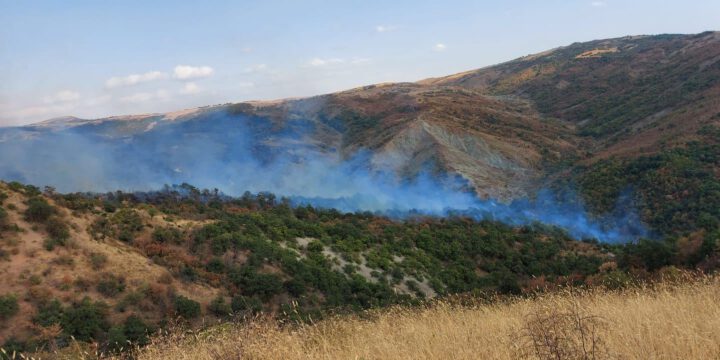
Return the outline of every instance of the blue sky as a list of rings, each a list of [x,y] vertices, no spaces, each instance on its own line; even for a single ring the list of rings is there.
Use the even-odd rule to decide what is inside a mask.
[[[650,1],[611,0],[405,1],[210,1],[77,1],[0,0],[0,126],[23,124],[66,115],[90,118],[112,115],[172,111],[190,107],[245,100],[308,96],[386,81],[412,81],[481,67],[574,42],[627,35],[669,33],[695,33],[707,30],[720,30],[720,0]]]

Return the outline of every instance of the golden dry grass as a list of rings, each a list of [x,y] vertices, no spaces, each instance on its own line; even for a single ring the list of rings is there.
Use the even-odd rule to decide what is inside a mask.
[[[537,358],[527,335],[531,319],[561,313],[598,316],[596,342],[603,350],[596,352],[597,358],[644,359],[718,359],[720,353],[720,277],[711,277],[684,283],[665,284],[616,292],[598,290],[579,292],[566,291],[530,299],[521,299],[497,303],[455,306],[443,301],[424,308],[397,307],[363,316],[339,317],[300,327],[280,328],[272,321],[257,321],[248,325],[227,325],[190,335],[174,335],[158,341],[138,354],[138,359],[455,359],[515,359],[523,356]]]

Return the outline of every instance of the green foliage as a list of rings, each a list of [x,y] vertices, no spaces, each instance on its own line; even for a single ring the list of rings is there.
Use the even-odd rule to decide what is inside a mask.
[[[130,315],[125,321],[123,325],[123,331],[126,338],[130,342],[135,345],[143,346],[149,343],[149,333],[151,329],[141,318],[135,315]]]
[[[6,320],[15,315],[19,311],[19,307],[16,296],[11,294],[6,294],[1,296],[0,297],[0,320]]]
[[[109,325],[106,319],[107,309],[107,304],[100,302],[93,302],[87,297],[76,303],[63,310],[61,326],[67,334],[74,336],[78,341],[89,341],[93,339],[97,339],[109,329]]]
[[[7,224],[8,215],[6,210],[1,206],[0,207],[0,230],[2,230]]]
[[[115,227],[115,233],[118,239],[124,242],[130,242],[134,240],[134,236],[143,228],[143,223],[139,214],[134,209],[124,208],[114,213],[111,217],[111,222]]]
[[[62,323],[63,319],[64,310],[62,304],[56,299],[55,299],[45,304],[41,304],[38,309],[37,315],[33,318],[33,322],[43,327],[47,327],[53,324],[58,324]]]
[[[51,216],[45,223],[45,227],[47,232],[51,239],[55,240],[59,243],[64,243],[70,237],[69,228],[67,224],[61,219],[56,216]]]
[[[627,189],[631,189],[637,193],[642,218],[654,229],[664,235],[676,235],[699,229],[714,230],[720,227],[720,178],[715,174],[720,164],[720,145],[692,142],[685,147],[666,150],[657,155],[645,156],[630,160],[610,159],[579,170],[579,184],[584,198],[595,212],[607,212],[612,210],[620,194]]]
[[[253,297],[248,297],[240,295],[232,298],[231,303],[231,308],[232,312],[237,313],[247,312],[256,313],[260,312],[262,309],[262,302],[259,298]]]
[[[113,352],[117,352],[138,346],[143,346],[149,344],[149,337],[150,327],[139,317],[135,315],[129,315],[122,325],[117,325],[112,327],[108,330],[106,344],[107,349]]]
[[[266,274],[258,273],[249,268],[244,268],[240,269],[233,269],[229,274],[230,279],[239,289],[240,287],[242,293],[248,296],[257,296],[266,301],[270,299],[274,295],[278,294],[283,290],[282,282],[278,276],[273,274]]]
[[[210,302],[208,306],[208,310],[215,315],[219,317],[223,317],[227,316],[233,312],[231,305],[226,302],[224,296],[218,296]]]
[[[176,313],[180,316],[184,318],[189,320],[200,316],[201,312],[201,308],[199,303],[193,300],[183,296],[177,295],[174,299],[174,308]]]
[[[166,243],[175,244],[179,243],[182,238],[182,233],[178,229],[171,227],[166,227],[164,228],[158,228],[153,231],[152,236],[153,240],[162,243]]]
[[[127,349],[129,344],[128,345],[128,340],[125,335],[124,330],[122,326],[112,326],[108,331],[107,335],[106,346],[109,351],[114,352],[119,352],[123,349]]]
[[[13,182],[8,183],[8,187],[13,191],[17,192],[22,193],[29,197],[33,197],[42,194],[39,188],[35,186],[31,185],[25,185],[20,183],[16,181],[11,181]]]
[[[94,252],[89,255],[89,260],[93,269],[98,270],[103,268],[107,262],[108,261],[107,256],[101,253],[96,253]]]
[[[99,293],[107,297],[113,298],[124,291],[126,287],[126,283],[124,277],[113,274],[107,273],[102,274],[102,279],[98,283],[96,287]]]
[[[27,208],[25,212],[25,219],[28,221],[38,223],[45,223],[51,216],[55,214],[57,210],[51,205],[42,197],[33,197],[27,200]]]

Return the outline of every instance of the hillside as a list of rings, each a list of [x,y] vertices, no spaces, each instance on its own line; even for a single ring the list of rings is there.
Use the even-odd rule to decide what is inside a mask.
[[[72,338],[82,342],[95,341],[103,351],[116,351],[126,339],[143,345],[151,333],[176,319],[195,327],[218,320],[248,317],[261,312],[292,322],[316,321],[330,315],[400,304],[417,304],[427,299],[467,292],[484,298],[496,294],[527,294],[574,285],[619,287],[653,278],[662,268],[687,266],[709,272],[720,266],[716,233],[690,237],[684,247],[675,242],[642,241],[637,244],[611,245],[575,241],[560,229],[540,225],[513,227],[497,222],[475,220],[464,217],[412,217],[401,221],[366,213],[346,213],[308,206],[290,207],[286,200],[267,193],[232,198],[186,185],[153,193],[59,194],[47,189],[44,194],[34,187],[13,183],[0,185],[2,200],[0,222],[0,279],[6,285],[0,293],[0,338],[6,348],[28,351],[64,348]]]
[[[677,145],[695,139],[695,135],[704,125],[717,125],[720,117],[720,32],[707,32],[695,35],[632,36],[574,44],[490,67],[442,78],[425,80],[420,83],[431,85],[457,86],[496,95],[514,95],[529,99],[544,116],[560,119],[572,124],[580,136],[591,136],[599,141],[591,150],[598,158],[612,155],[635,156],[656,152],[664,147]]]

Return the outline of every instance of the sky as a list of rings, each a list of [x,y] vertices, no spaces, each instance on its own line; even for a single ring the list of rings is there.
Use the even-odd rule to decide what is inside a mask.
[[[22,125],[65,115],[87,118],[169,111],[230,102],[310,96],[381,82],[415,81],[487,66],[575,42],[629,35],[672,33],[694,33],[720,29],[720,0],[553,0],[363,1],[335,0],[198,1],[160,0],[94,1],[68,0],[58,1],[0,0],[0,126]]]

